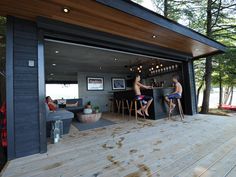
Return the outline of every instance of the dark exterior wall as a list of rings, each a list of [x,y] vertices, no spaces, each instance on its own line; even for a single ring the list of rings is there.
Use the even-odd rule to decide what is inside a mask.
[[[12,58],[13,66],[8,66],[7,69],[12,69],[13,88],[8,86],[7,94],[13,95],[13,100],[8,100],[8,111],[10,108],[14,113],[8,115],[14,117],[8,117],[9,122],[7,123],[12,124],[12,131],[14,137],[12,142],[8,142],[11,150],[8,154],[10,159],[30,155],[39,152],[40,148],[39,127],[39,115],[38,82],[37,51],[38,53],[37,27],[35,23],[28,21],[10,17],[8,19],[8,23],[11,23],[11,28],[13,44],[13,54]],[[28,60],[35,60],[35,67],[28,67]],[[12,101],[12,105],[10,105],[9,101]],[[9,106],[13,106],[13,109],[9,107]]]
[[[7,123],[8,133],[8,160],[37,153],[46,151],[45,120],[45,111],[44,98],[45,94],[44,83],[44,70],[43,43],[44,31],[38,29],[37,23],[12,17],[8,17],[7,28],[7,59],[6,63],[7,81],[6,85],[7,87]],[[57,33],[56,38],[75,42],[89,44],[102,47],[106,47],[108,45],[115,45],[117,50],[122,50],[128,46],[132,46],[133,50],[130,52],[136,52],[154,56],[159,53],[153,48],[146,50],[140,47],[135,41],[125,40],[108,35],[103,36],[95,31],[78,28],[80,27],[69,25],[61,25],[61,23],[54,23],[48,20],[45,28],[40,27],[46,31],[49,30],[53,33],[48,32],[46,36],[55,38],[53,34]],[[184,81],[185,101],[185,114],[196,114],[196,106],[195,87],[192,61],[187,61],[188,57],[180,56],[179,61],[184,61],[183,66]],[[28,67],[28,60],[35,60],[35,67]],[[81,33],[88,35],[79,36]]]
[[[184,98],[184,106],[183,104],[184,109],[184,113],[189,115],[193,115],[197,113],[198,112],[197,109],[196,92],[195,82],[195,78],[193,65],[193,61],[191,60],[187,61],[189,62],[183,62],[183,90],[184,94],[183,100]]]

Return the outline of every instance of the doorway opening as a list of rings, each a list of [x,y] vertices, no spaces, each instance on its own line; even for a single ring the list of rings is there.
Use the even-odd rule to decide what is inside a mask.
[[[85,45],[69,42],[51,39],[45,39],[45,79],[47,96],[51,96],[52,100],[56,103],[58,107],[73,113],[73,120],[71,120],[69,129],[73,128],[73,135],[80,132],[84,127],[79,126],[82,119],[79,115],[86,114],[85,110],[89,107],[93,109],[91,113],[97,110],[103,115],[108,114],[113,111],[110,110],[111,99],[114,104],[113,96],[115,92],[120,92],[131,91],[133,88],[133,79],[136,74],[140,74],[142,78],[142,82],[147,85],[151,85],[157,89],[163,89],[173,87],[172,80],[172,75],[177,75],[182,76],[182,63],[165,58],[162,58],[132,53]],[[63,90],[59,91],[62,84],[74,85],[77,89],[77,97],[74,96],[74,92]],[[52,91],[49,91],[49,85],[54,84],[54,86],[58,96],[54,96]],[[159,119],[155,117],[151,117],[151,119]],[[154,103],[151,109],[154,109]],[[109,120],[109,115],[108,118],[109,122],[114,120]],[[104,118],[102,115],[100,119]],[[92,128],[97,128],[96,126]]]

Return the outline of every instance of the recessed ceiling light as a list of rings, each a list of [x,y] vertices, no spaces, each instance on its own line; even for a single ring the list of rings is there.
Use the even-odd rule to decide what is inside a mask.
[[[153,34],[152,38],[156,38],[158,36],[154,35]]]
[[[118,61],[118,59],[116,58],[113,60]]]
[[[164,65],[160,64],[161,67]]]
[[[157,64],[156,68],[158,69],[159,67]]]
[[[69,13],[70,11],[70,9],[66,7],[63,7],[62,9],[64,13]]]
[[[52,66],[56,66],[55,62],[54,64],[53,62]]]
[[[56,50],[55,53],[58,54],[59,52],[60,51]]]

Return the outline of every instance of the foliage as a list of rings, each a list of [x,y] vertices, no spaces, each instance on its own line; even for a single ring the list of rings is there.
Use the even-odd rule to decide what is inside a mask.
[[[214,61],[213,70],[214,68],[213,77],[213,85],[218,86],[220,80],[220,73],[222,77],[222,84],[225,86],[231,87],[232,86],[236,86],[236,48],[229,48],[227,52],[225,54],[216,56]]]
[[[156,12],[166,17],[176,21],[197,31],[207,36],[212,39],[216,40],[226,45],[230,49],[223,55],[219,55],[212,58],[198,60],[194,62],[195,68],[195,73],[198,90],[202,90],[203,83],[207,88],[208,92],[204,92],[204,97],[205,103],[208,102],[208,104],[202,105],[206,107],[209,105],[209,88],[210,90],[209,83],[212,82],[215,86],[219,85],[219,77],[221,74],[222,78],[220,80],[224,81],[220,83],[225,87],[231,85],[231,86],[236,86],[235,79],[235,62],[236,34],[236,0],[152,0],[153,4],[155,7]]]
[[[5,35],[6,31],[6,18],[5,17],[1,17],[0,15],[0,35]]]

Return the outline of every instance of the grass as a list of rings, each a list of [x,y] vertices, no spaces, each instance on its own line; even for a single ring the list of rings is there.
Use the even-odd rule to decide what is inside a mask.
[[[230,116],[228,115],[234,111],[228,110],[219,109],[215,108],[216,109],[211,109],[209,110],[209,114],[215,115],[226,116]]]
[[[231,116],[228,114],[235,113],[236,113],[235,111],[220,109],[216,108],[212,109],[214,108],[210,109],[209,108],[209,113],[208,114],[212,115],[227,116]],[[200,109],[199,107],[199,111],[200,113]]]

